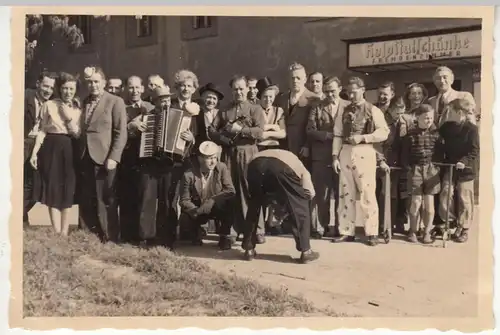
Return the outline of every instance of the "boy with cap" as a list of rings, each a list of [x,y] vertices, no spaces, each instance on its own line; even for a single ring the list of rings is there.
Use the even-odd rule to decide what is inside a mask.
[[[191,240],[194,245],[202,245],[202,231],[201,226],[205,225],[211,219],[217,220],[221,222],[219,245],[220,249],[226,250],[231,248],[230,231],[231,226],[230,217],[231,201],[235,195],[235,189],[232,181],[230,172],[225,164],[218,160],[221,148],[213,142],[206,141],[200,144],[197,160],[193,162],[193,166],[183,174],[180,186],[180,201],[181,213],[180,220],[183,226],[189,227],[191,235]]]

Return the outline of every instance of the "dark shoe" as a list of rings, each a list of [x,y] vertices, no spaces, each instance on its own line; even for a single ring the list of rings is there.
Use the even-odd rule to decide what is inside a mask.
[[[193,239],[191,242],[192,245],[195,246],[203,246],[204,243],[202,239],[201,238],[199,239]]]
[[[338,229],[337,231],[334,227],[326,229],[323,235],[324,238],[335,238],[339,237]]]
[[[333,239],[332,242],[332,243],[345,242],[355,242],[355,236],[351,236],[345,235],[338,238]]]
[[[424,233],[424,235],[422,239],[422,243],[425,244],[432,244],[434,242],[430,233]]]
[[[277,226],[269,228],[267,234],[273,236],[278,236],[283,234],[283,232],[281,226]]]
[[[257,253],[256,253],[255,249],[251,249],[253,250],[246,250],[244,254],[244,259],[248,261],[250,261],[254,259]]]
[[[459,236],[454,240],[458,243],[463,243],[467,242],[468,238],[468,231],[467,229],[463,229],[461,232],[460,236]]]
[[[444,227],[443,225],[439,225],[437,226],[436,226],[432,229],[431,234],[434,237],[442,237],[444,232]]]
[[[367,243],[367,245],[372,246],[377,246],[378,244],[378,237],[376,236],[368,236]]]
[[[219,239],[218,245],[221,250],[230,250],[232,247],[232,239],[229,237],[225,236],[221,236]]]
[[[461,235],[463,231],[462,228],[457,228],[452,236],[453,241],[454,240],[457,240]]]
[[[407,237],[409,242],[414,243],[418,243],[418,239],[415,233],[414,232],[410,232]]]
[[[317,232],[312,232],[311,234],[311,238],[314,239],[322,239],[323,235],[321,233]]]
[[[264,244],[266,241],[264,235],[257,235],[256,238],[256,244]]]
[[[236,241],[240,242],[243,241],[243,236],[240,234],[238,234],[235,239],[235,242],[232,244],[236,243]]]
[[[301,264],[305,264],[313,261],[319,259],[320,255],[319,252],[315,252],[315,251],[310,250],[306,252],[302,252],[300,257],[299,261]]]

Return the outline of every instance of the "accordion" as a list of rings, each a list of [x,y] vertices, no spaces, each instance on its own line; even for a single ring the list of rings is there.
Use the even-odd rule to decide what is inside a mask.
[[[147,124],[147,128],[141,135],[139,154],[140,158],[165,156],[164,155],[185,157],[190,146],[191,145],[179,137],[185,131],[189,129],[192,121],[192,115],[185,111],[175,108],[169,108],[159,111],[153,110],[152,113],[143,115],[143,122]]]

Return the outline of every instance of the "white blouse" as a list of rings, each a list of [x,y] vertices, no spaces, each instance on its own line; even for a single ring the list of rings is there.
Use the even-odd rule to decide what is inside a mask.
[[[68,134],[75,137],[79,136],[81,132],[80,123],[82,112],[80,108],[74,106],[70,106],[64,103],[59,98],[45,102],[42,106],[41,111],[41,119],[39,132],[37,137],[39,141],[43,141],[47,133],[48,134]],[[68,123],[67,120],[71,120]]]

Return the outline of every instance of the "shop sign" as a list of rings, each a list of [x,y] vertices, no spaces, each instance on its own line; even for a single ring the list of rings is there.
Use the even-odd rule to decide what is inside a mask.
[[[384,41],[368,43],[357,43],[349,45],[349,67],[361,67],[424,61],[431,59],[448,59],[472,57],[481,57],[481,30],[463,32],[404,39]]]

